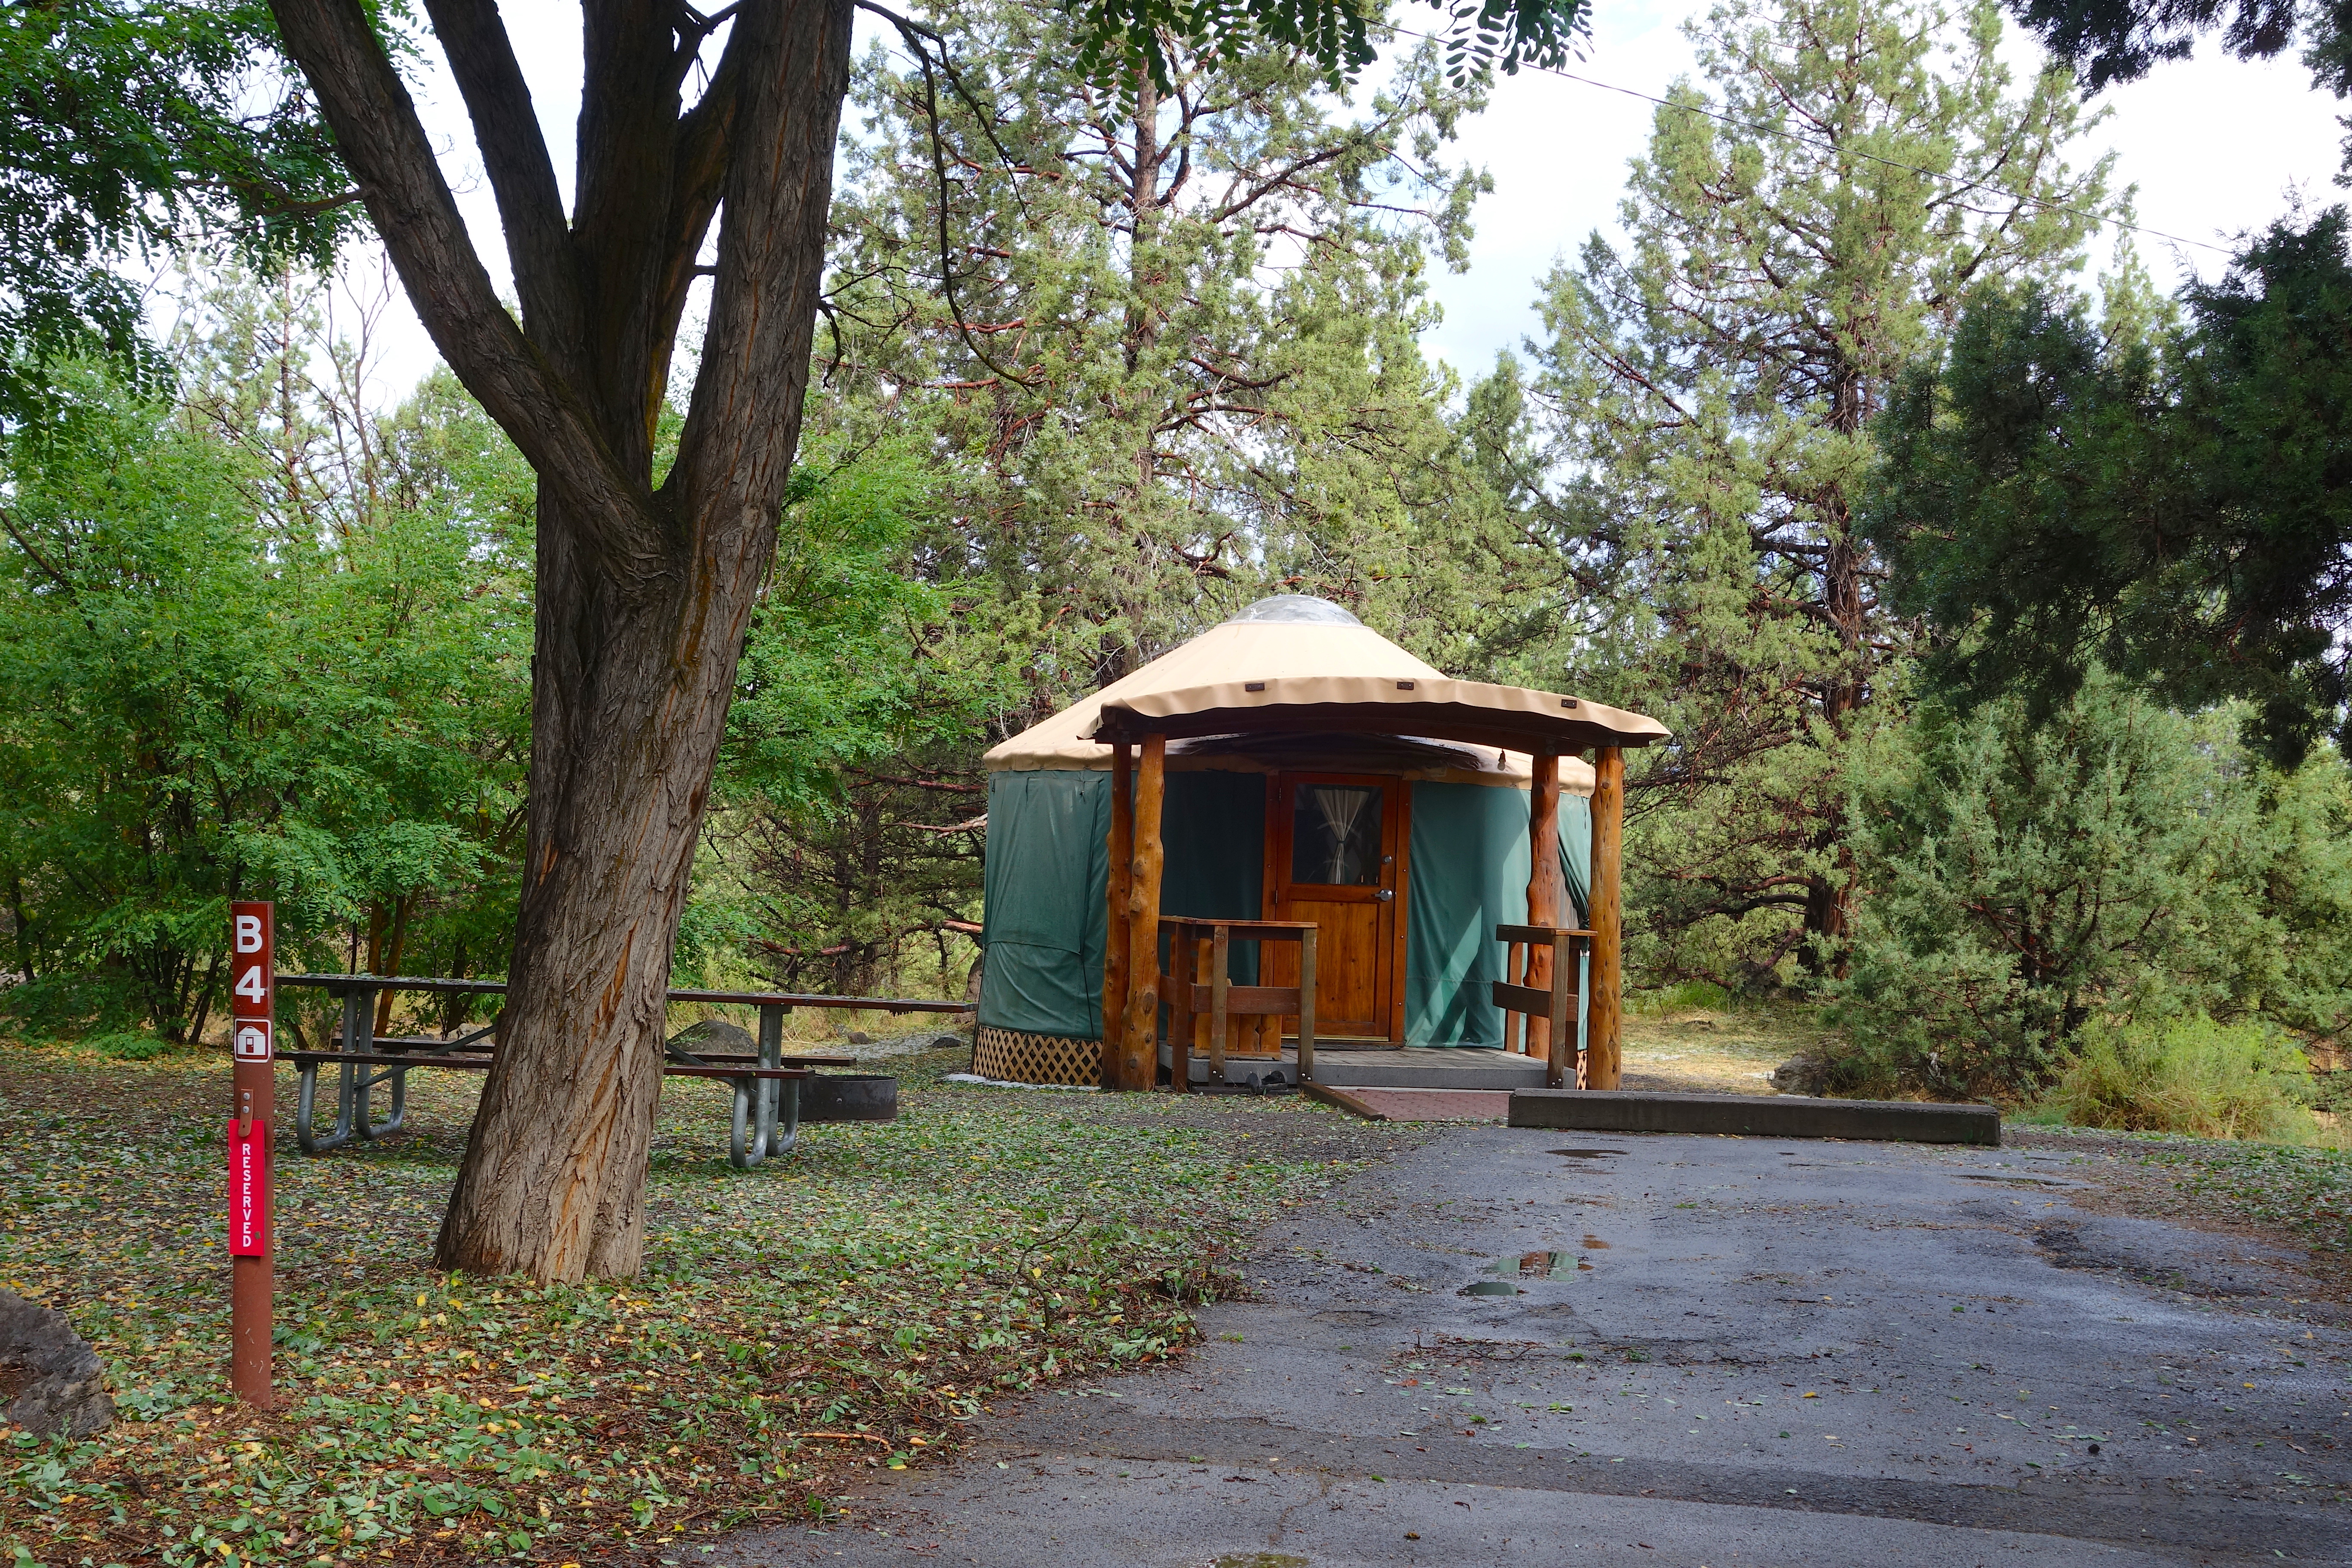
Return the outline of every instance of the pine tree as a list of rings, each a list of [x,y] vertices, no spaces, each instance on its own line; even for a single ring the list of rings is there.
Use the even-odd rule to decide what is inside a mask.
[[[862,63],[852,95],[867,125],[847,142],[819,381],[840,400],[818,416],[836,425],[922,423],[938,433],[947,497],[921,552],[928,574],[969,578],[982,593],[967,619],[1031,678],[1031,692],[1002,722],[1015,729],[1269,591],[1320,592],[1384,618],[1399,597],[1414,510],[1430,501],[1452,442],[1442,414],[1451,384],[1420,355],[1415,337],[1433,317],[1422,283],[1433,258],[1460,263],[1482,174],[1444,164],[1444,143],[1480,93],[1449,87],[1433,47],[1405,55],[1381,92],[1333,97],[1304,52],[1270,48],[1219,56],[1172,47],[1167,80],[1122,101],[1077,71],[1071,17],[1036,0],[977,0],[948,13],[968,97],[879,49]]]
[[[1909,634],[1879,602],[1880,569],[1853,518],[1872,450],[1869,428],[1901,366],[1946,331],[1967,289],[1991,279],[2058,277],[2075,268],[2101,215],[2116,211],[2103,157],[2076,169],[2068,159],[2090,125],[2060,70],[2012,89],[1993,0],[1958,12],[1906,0],[1727,0],[1693,27],[1704,84],[1677,85],[1631,176],[1622,253],[1598,237],[1548,279],[1535,393],[1550,409],[1551,461],[1580,476],[1584,533],[1568,546],[1622,602],[1636,604],[1564,651],[1585,685],[1666,720],[1679,737],[1639,781],[1637,833],[1671,848],[1639,891],[1654,957],[1668,968],[1740,984],[1788,973],[1789,961],[1832,964],[1848,931],[1853,886],[1838,774],[1840,754],[1872,723],[1888,661],[1905,658]]]

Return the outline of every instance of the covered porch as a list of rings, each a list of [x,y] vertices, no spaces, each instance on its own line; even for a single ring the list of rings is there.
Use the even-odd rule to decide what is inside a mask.
[[[1654,720],[1570,696],[1440,677],[1318,674],[1223,681],[1125,694],[1107,692],[1086,739],[1109,749],[1110,781],[1101,1004],[1103,1089],[1150,1089],[1165,1071],[1179,1091],[1211,1076],[1340,1085],[1507,1089],[1565,1081],[1614,1089],[1622,1069],[1623,750],[1666,738]],[[1528,1012],[1504,1052],[1412,1048],[1403,1031],[1402,883],[1407,873],[1400,816],[1406,791],[1382,791],[1381,775],[1352,772],[1345,759],[1432,743],[1529,758],[1526,929],[1497,926],[1517,932],[1507,980],[1492,986],[1499,1001]],[[1281,746],[1295,760],[1266,780],[1263,921],[1164,920],[1169,868],[1164,834],[1170,742],[1212,743],[1239,747]],[[1212,963],[1208,934],[1217,925],[1309,927],[1316,941],[1265,940],[1247,986],[1217,985],[1218,996],[1249,992],[1236,1019],[1195,1023],[1212,981],[1228,977],[1222,942]],[[1581,752],[1591,759],[1591,850],[1586,866],[1563,864],[1560,826],[1561,770]],[[1564,972],[1555,988],[1549,932],[1561,932],[1560,952],[1589,947],[1589,981]],[[1413,876],[1490,874],[1493,867],[1422,864]],[[1205,1072],[1193,1043],[1214,1026],[1219,1068]],[[1544,996],[1579,990],[1578,1006],[1544,1016]],[[1577,923],[1569,877],[1580,870],[1588,919]],[[1578,1012],[1585,1014],[1583,1058],[1578,1062]]]

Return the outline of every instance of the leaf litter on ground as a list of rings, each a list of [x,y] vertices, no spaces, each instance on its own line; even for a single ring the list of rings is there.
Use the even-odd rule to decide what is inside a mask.
[[[0,1436],[0,1563],[53,1564],[630,1561],[751,1523],[838,1518],[838,1493],[855,1471],[933,1461],[994,1398],[1169,1358],[1196,1337],[1195,1309],[1243,1289],[1237,1254],[1265,1217],[1420,1133],[1371,1127],[1300,1100],[1043,1096],[940,1085],[957,1052],[902,1058],[899,1120],[806,1127],[797,1150],[748,1173],[726,1164],[724,1086],[666,1085],[648,1181],[646,1264],[636,1280],[557,1286],[438,1274],[428,1263],[479,1081],[419,1071],[409,1087],[410,1130],[381,1142],[305,1160],[291,1146],[292,1075],[280,1084],[281,1128],[275,1161],[278,1411],[258,1415],[229,1399],[221,1113],[228,1070],[215,1053],[125,1063],[60,1047],[0,1046],[0,1287],[61,1309],[106,1361],[120,1420],[89,1441]]]

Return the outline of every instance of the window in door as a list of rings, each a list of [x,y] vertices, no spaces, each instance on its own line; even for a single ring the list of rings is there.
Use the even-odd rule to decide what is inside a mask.
[[[1289,881],[1295,884],[1331,887],[1377,886],[1382,879],[1381,853],[1383,792],[1380,787],[1302,783],[1295,789]]]

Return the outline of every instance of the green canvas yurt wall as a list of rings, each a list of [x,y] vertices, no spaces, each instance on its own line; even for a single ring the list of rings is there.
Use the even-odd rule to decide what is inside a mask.
[[[1504,1047],[1502,1013],[1492,1003],[1490,983],[1503,978],[1504,947],[1493,939],[1496,926],[1526,922],[1529,876],[1528,795],[1522,790],[1482,784],[1417,782],[1412,787],[1412,837],[1407,869],[1406,1044],[1420,1046]],[[1581,797],[1563,795],[1559,815],[1559,854],[1568,890],[1579,924],[1586,918],[1591,834],[1590,804]]]
[[[980,1024],[993,1028],[1084,1040],[1102,1039],[1101,989],[1105,942],[1110,774],[1097,768],[993,772],[990,777]],[[1414,1046],[1501,1047],[1501,1016],[1490,1000],[1489,983],[1502,977],[1503,948],[1492,939],[1495,926],[1525,921],[1528,869],[1528,793],[1507,784],[1412,782],[1411,836],[1406,866],[1406,1043]],[[1161,831],[1166,851],[1161,905],[1165,914],[1257,919],[1263,895],[1265,774],[1202,769],[1168,773]],[[1584,918],[1590,850],[1590,805],[1571,794],[1559,803],[1560,855],[1577,919]],[[1255,982],[1255,952],[1239,943],[1232,973],[1238,983]]]
[[[986,1026],[1090,1040],[1102,1039],[1101,991],[1108,924],[1108,840],[1111,778],[1106,771],[1055,770],[994,773],[990,776],[984,892],[982,982],[978,1020]]]

